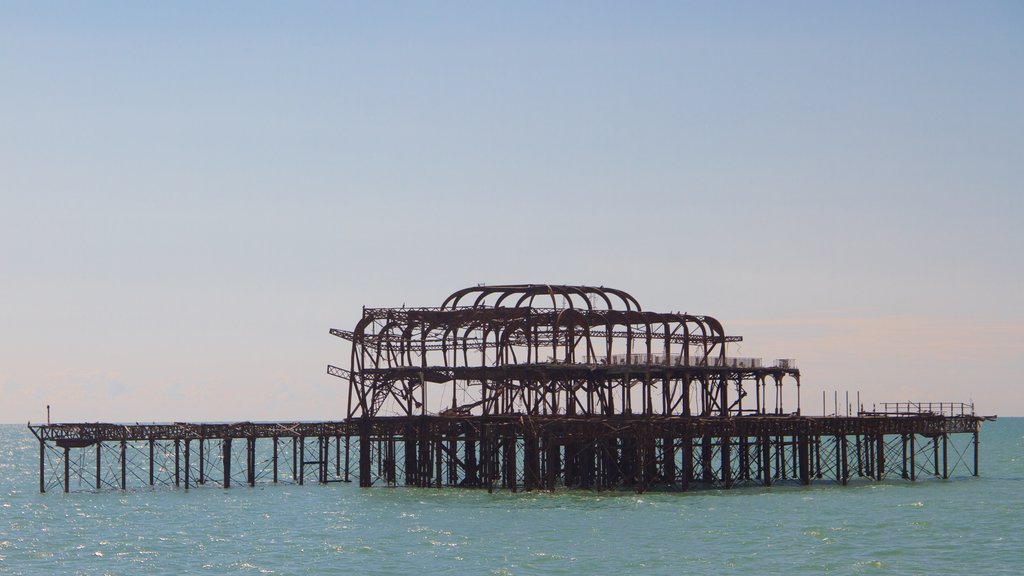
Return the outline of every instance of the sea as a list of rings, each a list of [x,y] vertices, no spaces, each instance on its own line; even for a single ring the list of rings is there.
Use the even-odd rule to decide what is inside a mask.
[[[1001,418],[984,424],[981,436],[980,477],[876,481],[854,479],[847,487],[831,483],[681,492],[593,492],[567,489],[550,492],[494,492],[466,489],[360,488],[355,484],[290,484],[179,489],[168,487],[72,493],[38,492],[38,443],[25,426],[0,425],[0,574],[160,575],[165,574],[484,574],[507,575],[550,574],[1024,574],[1024,418]]]

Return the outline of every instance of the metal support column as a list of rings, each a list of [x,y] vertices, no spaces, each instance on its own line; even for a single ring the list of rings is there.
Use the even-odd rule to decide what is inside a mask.
[[[39,441],[39,487],[40,493],[45,493],[45,441],[41,438]]]
[[[121,439],[120,446],[120,452],[121,474],[121,489],[126,491],[126,472],[127,468],[126,455],[126,441]]]
[[[227,437],[222,440],[223,484],[223,488],[230,488],[231,478],[231,448],[232,438]]]

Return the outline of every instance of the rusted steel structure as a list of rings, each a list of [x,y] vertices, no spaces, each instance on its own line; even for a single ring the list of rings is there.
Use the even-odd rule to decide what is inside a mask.
[[[435,308],[368,308],[352,331],[330,331],[352,343],[349,370],[329,365],[327,372],[348,381],[348,421],[357,432],[359,484],[451,485],[534,490],[568,486],[597,489],[707,486],[764,485],[790,480],[806,484],[826,476],[845,484],[852,474],[881,479],[896,472],[915,480],[923,463],[919,450],[930,449],[932,472],[948,478],[950,434],[972,433],[973,462],[966,462],[960,449],[952,462],[977,471],[977,437],[982,419],[970,413],[877,413],[846,417],[802,417],[799,372],[793,359],[765,363],[761,359],[733,357],[727,348],[742,338],[727,334],[720,322],[709,316],[644,311],[637,299],[619,289],[585,286],[509,285],[472,287],[455,292]]]
[[[726,335],[720,322],[711,317],[644,311],[630,294],[605,287],[521,285],[468,288],[450,295],[439,308],[367,309],[353,331],[330,331],[352,342],[351,371],[330,367],[330,372],[349,380],[348,419],[375,418],[387,402],[393,414],[408,417],[427,414],[432,406],[447,414],[604,417],[620,415],[729,417],[753,414],[783,413],[783,382],[788,376],[799,390],[799,373],[792,360],[783,360],[765,368],[758,359],[729,358],[725,346],[742,338]]]
[[[352,434],[345,422],[263,423],[243,422],[228,424],[173,423],[169,424],[115,424],[95,423],[36,425],[29,424],[29,428],[39,441],[39,492],[60,488],[64,491],[155,486],[191,487],[209,485],[228,488],[235,484],[254,486],[259,482],[287,482],[303,484],[308,480],[323,484],[343,478],[342,467],[349,465],[343,458],[342,443]]]
[[[826,481],[846,484],[851,478],[892,479],[948,478],[959,473],[978,475],[979,430],[986,417],[976,416],[972,405],[956,403],[898,403],[845,415],[802,415],[799,371],[793,359],[771,361],[731,355],[730,346],[741,341],[710,316],[645,311],[634,297],[618,289],[582,286],[514,285],[460,289],[434,308],[366,308],[353,330],[330,330],[351,343],[349,368],[327,367],[348,385],[347,419],[337,422],[206,424],[65,424],[30,426],[40,443],[40,490],[102,489],[152,485],[195,486],[317,481],[323,483],[357,478],[360,485],[457,486],[518,491],[567,487],[590,489],[677,489]]]

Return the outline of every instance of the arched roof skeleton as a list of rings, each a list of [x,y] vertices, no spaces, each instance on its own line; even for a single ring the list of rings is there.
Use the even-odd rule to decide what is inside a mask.
[[[643,413],[657,412],[653,398],[666,397],[664,413],[715,414],[758,412],[768,409],[761,389],[756,390],[757,408],[741,405],[743,380],[754,380],[759,388],[770,378],[777,386],[785,375],[797,376],[797,371],[771,367],[757,371],[727,359],[726,343],[742,340],[737,336],[727,336],[721,323],[709,316],[644,311],[639,302],[625,291],[603,287],[538,284],[473,286],[451,293],[438,308],[364,308],[364,315],[352,332],[331,331],[353,342],[350,377],[350,417],[375,416],[385,388],[412,417],[411,405],[428,414],[427,388],[436,387],[445,391],[432,393],[431,411],[456,408],[456,388],[477,399],[468,404],[506,412],[532,414],[539,410],[556,410],[577,403],[602,414],[635,413],[630,403],[640,403]],[[600,397],[573,398],[581,389]],[[728,387],[736,387],[738,397],[730,404]],[[644,390],[641,400],[634,398],[637,385]]]

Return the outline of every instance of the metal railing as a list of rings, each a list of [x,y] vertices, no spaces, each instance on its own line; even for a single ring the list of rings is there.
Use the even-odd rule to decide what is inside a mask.
[[[876,405],[870,414],[887,415],[892,416],[913,415],[962,416],[975,416],[973,403],[953,402],[908,402],[887,402]]]
[[[645,353],[621,354],[613,354],[611,363],[618,365],[685,365],[684,357],[679,354],[673,354],[671,358],[666,358],[663,352],[655,352],[649,356]],[[725,358],[717,357],[703,358],[696,355],[690,357],[689,365],[701,366],[741,368],[764,368],[764,362],[762,358],[748,357],[736,357],[730,356]],[[768,367],[787,369],[796,369],[796,359],[780,359]]]

